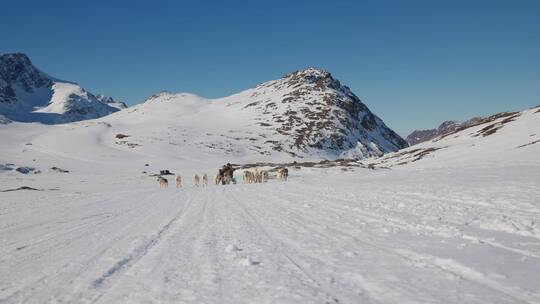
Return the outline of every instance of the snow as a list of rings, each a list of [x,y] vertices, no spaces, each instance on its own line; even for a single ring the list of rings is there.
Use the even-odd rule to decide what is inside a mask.
[[[382,159],[373,160],[374,163],[380,163],[386,165],[395,165],[401,162],[409,162],[411,157],[407,152],[416,150],[433,148],[440,149],[432,155],[429,154],[421,161],[410,164],[416,167],[451,166],[474,166],[491,164],[499,166],[495,160],[504,160],[503,166],[510,162],[518,164],[527,161],[536,164],[540,163],[539,155],[534,153],[538,148],[538,144],[531,144],[540,138],[540,106],[516,114],[512,121],[506,123],[505,120],[513,115],[501,117],[490,122],[471,127],[457,133],[441,137],[403,149],[398,152],[386,154]],[[482,128],[490,127],[497,130],[494,134],[483,136]]]
[[[0,191],[25,186],[39,189],[0,192],[0,302],[7,303],[447,303],[540,303],[540,266],[540,144],[521,145],[534,142],[540,134],[540,114],[537,109],[527,110],[490,136],[475,136],[485,125],[476,126],[434,142],[423,143],[397,153],[419,148],[442,147],[419,160],[402,165],[390,155],[373,160],[377,170],[359,168],[291,168],[288,182],[271,181],[262,184],[192,187],[193,173],[213,175],[224,162],[283,161],[286,157],[279,154],[260,156],[250,151],[250,141],[233,141],[231,153],[201,147],[212,142],[226,146],[227,140],[218,135],[200,136],[206,132],[218,132],[226,118],[242,126],[243,118],[216,116],[194,96],[183,98],[173,95],[155,102],[177,104],[173,107],[141,105],[97,120],[58,125],[13,122],[0,127],[0,164],[1,168],[34,167],[43,173],[25,175],[12,170],[0,170]],[[176,189],[170,175],[168,189],[160,189],[154,177],[147,175],[166,168],[184,177],[184,188]],[[209,121],[195,121],[193,113],[205,112]],[[119,132],[130,136],[121,140],[114,137]],[[141,145],[129,147],[120,140]],[[52,167],[70,170],[64,174]]]

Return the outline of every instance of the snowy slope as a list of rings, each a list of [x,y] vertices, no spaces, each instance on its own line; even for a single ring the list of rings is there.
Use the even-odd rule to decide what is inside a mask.
[[[361,102],[347,87],[342,85],[327,72],[311,68],[289,74],[280,79],[263,83],[254,88],[223,98],[210,100],[187,93],[174,94],[170,93],[161,93],[150,97],[147,101],[128,110],[101,119],[116,126],[122,127],[133,136],[131,140],[145,146],[152,144],[148,139],[148,131],[152,131],[153,137],[165,139],[179,148],[183,154],[188,145],[203,153],[212,153],[217,150],[228,157],[248,156],[259,159],[272,158],[330,158],[356,157],[363,158],[397,150],[406,146],[406,142],[390,129]],[[198,139],[194,142],[186,139]]]
[[[515,160],[536,162],[540,161],[535,153],[540,145],[540,106],[520,112],[505,112],[496,114],[480,119],[477,123],[470,126],[464,126],[454,131],[435,138],[429,141],[418,144],[394,153],[389,153],[378,159],[372,159],[368,162],[383,166],[410,165],[420,167],[445,166],[449,165],[458,166],[462,164],[479,164],[485,162],[492,162],[496,160],[510,162]]]
[[[117,111],[122,108],[122,104],[106,100],[102,101],[76,84],[56,79],[42,72],[34,66],[26,55],[19,53],[0,55],[0,113],[14,121],[52,123],[62,123],[96,118],[104,116]]]

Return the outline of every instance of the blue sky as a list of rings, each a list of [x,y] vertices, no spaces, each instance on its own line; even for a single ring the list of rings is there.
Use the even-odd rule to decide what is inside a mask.
[[[56,77],[77,82],[93,93],[103,93],[134,104],[159,91],[188,92],[211,98],[225,96],[253,86],[261,82],[281,77],[285,73],[311,66],[326,69],[355,92],[376,114],[402,136],[414,129],[434,127],[444,120],[451,119],[463,120],[475,116],[509,110],[519,110],[540,104],[540,1],[487,1],[479,0],[457,1],[388,1],[55,1],[0,1],[2,11],[0,52],[23,52],[28,54],[36,66]]]

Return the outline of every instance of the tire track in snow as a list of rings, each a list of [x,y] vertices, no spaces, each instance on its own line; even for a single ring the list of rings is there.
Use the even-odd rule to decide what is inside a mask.
[[[221,258],[222,252],[218,250],[222,228],[218,220],[221,214],[213,200],[215,194],[213,190],[188,189],[193,198],[191,208],[182,216],[182,220],[172,228],[157,246],[137,263],[123,271],[124,275],[120,276],[108,287],[108,291],[98,301],[103,303],[132,302],[137,303],[146,302],[220,303],[223,297],[224,290],[222,284],[232,277],[222,274],[223,267]]]
[[[110,268],[99,277],[93,280],[89,289],[91,293],[98,291],[97,295],[91,296],[91,302],[96,303],[106,292],[107,285],[111,286],[115,278],[119,275],[135,265],[160,243],[165,236],[169,233],[175,224],[181,220],[183,216],[191,206],[193,201],[191,196],[178,213],[176,213],[174,217],[161,228],[159,230],[152,239],[137,247],[126,257],[118,261]],[[175,195],[172,200],[176,200],[177,196]]]
[[[24,264],[47,255],[51,249],[58,250],[62,248],[69,248],[74,240],[84,239],[85,235],[96,233],[96,230],[84,230],[83,228],[87,227],[101,229],[106,226],[103,225],[117,219],[117,218],[129,216],[133,212],[147,206],[146,203],[141,203],[135,207],[123,212],[118,212],[115,217],[110,217],[98,222],[92,223],[95,225],[78,225],[60,233],[56,236],[50,237],[45,240],[34,243],[24,250],[41,250],[37,253],[32,253],[18,261],[17,265],[13,265],[12,267],[24,266]],[[42,289],[49,289],[50,287],[45,284],[52,279],[58,280],[64,272],[64,268],[71,263],[71,261],[61,266],[58,272],[51,274],[42,275],[31,281],[26,282],[17,288],[17,290],[1,300],[14,300],[30,290],[36,292]],[[89,260],[82,262],[83,267],[76,271],[76,273],[72,273],[72,277],[78,277],[88,270],[92,264],[108,250],[109,246],[104,246],[101,250],[93,255]],[[111,201],[110,200],[108,206],[115,202],[125,201],[131,198],[131,194]],[[106,242],[113,244],[125,236],[119,235],[114,238]],[[65,236],[70,236],[67,238],[51,244],[44,241],[52,241]],[[36,244],[45,243],[46,247],[33,248]],[[145,200],[152,200],[157,194],[152,194]],[[73,279],[66,283],[72,285]],[[106,202],[106,200],[102,200],[96,203],[101,203]],[[91,203],[87,203],[83,205],[91,205]]]
[[[526,303],[536,303],[540,298],[538,294],[529,292],[516,287],[505,285],[496,281],[477,271],[452,260],[424,254],[409,250],[396,249],[386,246],[380,244],[374,240],[360,239],[356,236],[331,227],[332,224],[337,222],[325,223],[326,229],[330,231],[335,235],[341,235],[357,242],[374,248],[382,252],[389,253],[407,262],[416,267],[448,273],[461,279],[469,281],[501,293],[515,300],[522,301]],[[319,234],[324,235],[330,243],[335,238],[320,229],[313,228],[328,219],[322,218],[318,218],[319,222],[315,222],[314,218],[303,217],[299,213],[280,207],[284,210],[295,215],[298,218],[302,218],[304,222],[289,217],[287,219],[294,222],[290,227],[298,227],[301,225]],[[260,194],[255,194],[259,199],[271,203],[268,199],[268,195],[264,196]],[[284,198],[279,196],[270,194],[275,198],[272,203],[279,202]],[[277,218],[286,219],[280,214],[276,214]],[[311,222],[310,228],[304,224]],[[348,226],[349,230],[353,227]]]
[[[231,194],[232,200],[241,210],[246,216],[253,224],[275,247],[277,252],[280,254],[296,268],[324,292],[328,299],[330,301],[334,303],[341,303],[341,301],[334,295],[330,292],[331,288],[330,288],[319,280],[311,273],[304,268],[301,264],[284,250],[285,246],[280,242],[275,239],[255,218],[247,209],[245,205],[239,200],[232,195]]]
[[[428,221],[423,219],[423,223],[417,224],[414,227],[413,224],[408,224],[407,219],[403,219],[395,216],[400,213],[384,208],[378,209],[390,213],[393,217],[386,217],[374,211],[362,209],[356,207],[351,210],[364,218],[366,222],[375,222],[383,225],[397,228],[407,232],[418,231],[425,232],[429,231],[432,235],[446,237],[448,233],[460,235],[462,239],[470,241],[474,243],[481,243],[492,247],[511,252],[518,255],[533,258],[540,258],[540,255],[530,251],[519,249],[498,243],[492,240],[488,240],[482,237],[467,235],[462,232],[462,228],[465,224],[449,220],[442,221],[430,220],[429,223],[431,225],[429,229],[426,227],[416,227],[421,224],[426,226]],[[342,199],[327,195],[318,193],[316,197],[331,201],[338,201],[347,204],[346,206],[350,208],[349,204],[358,204],[353,200]],[[342,216],[345,210],[325,204],[319,207],[331,212],[337,216]],[[288,191],[280,193],[298,199],[305,199],[305,196]],[[406,213],[410,218],[418,217],[418,214],[408,212]],[[436,228],[445,228],[444,232],[436,231],[431,228],[436,226],[440,226]],[[454,228],[449,231],[449,227]],[[525,236],[528,237],[535,237],[533,236]],[[408,210],[402,210],[405,212]]]
[[[332,248],[337,252],[348,252],[347,248],[342,243],[336,242],[336,236],[338,235],[347,240],[347,245],[351,245],[350,240],[354,240],[356,244],[360,243],[376,249],[377,255],[388,253],[386,249],[363,241],[349,234],[347,234],[335,229],[331,230],[336,235],[331,235],[321,229],[313,228],[322,225],[322,222],[316,222],[316,217],[305,217],[282,206],[278,207],[286,213],[284,214],[270,208],[264,208],[265,207],[279,205],[284,198],[274,194],[272,194],[264,196],[256,192],[257,202],[265,202],[269,205],[263,207],[266,213],[270,211],[275,214],[271,216],[258,215],[262,218],[280,219],[282,226],[286,221],[290,222],[286,224],[291,231],[297,231],[300,227],[312,233],[308,235],[316,235],[324,237],[326,244],[332,244]],[[391,302],[398,298],[403,302],[413,302],[404,289],[397,285],[391,283],[390,287],[362,278],[362,282],[361,286],[363,290],[360,294],[350,295],[357,301],[359,297],[364,301],[387,302]],[[287,247],[292,248],[298,252],[303,251],[304,257],[298,257],[302,259],[312,260],[320,264],[319,267],[323,267],[330,271],[328,274],[332,276],[332,280],[344,270],[339,268],[335,265],[328,263],[328,260],[324,259],[308,250],[294,249],[297,243],[293,243]],[[395,254],[389,254],[401,260],[403,258]],[[358,281],[358,273],[353,280]],[[350,294],[350,291],[345,290],[343,291]],[[275,198],[270,201],[269,197]],[[362,246],[355,249],[362,249]],[[340,286],[337,284],[334,289]],[[329,229],[329,225],[324,225]],[[341,283],[345,283],[342,279]]]
[[[55,240],[65,236],[70,236],[61,242],[68,246],[72,240],[79,238],[88,232],[87,227],[101,227],[105,224],[113,221],[120,217],[124,217],[146,206],[146,204],[141,204],[133,208],[116,212],[104,211],[105,217],[96,217],[96,214],[87,215],[83,218],[95,218],[95,221],[90,221],[78,222],[82,218],[71,219],[69,221],[63,220],[66,222],[73,222],[73,226],[65,227],[51,226],[51,231],[39,237],[39,240],[35,240],[37,237],[33,239],[27,240],[23,246],[27,249],[43,243],[45,244],[53,240]],[[101,200],[92,204],[85,204],[79,207],[80,208],[98,204],[114,205],[116,202],[125,201],[132,196],[127,196],[113,200]],[[49,224],[52,222],[57,223],[60,219],[66,216],[64,215],[47,220],[49,222],[39,223],[32,225],[37,227]],[[58,248],[59,243],[53,243],[50,247]],[[30,258],[33,260],[41,256],[39,255],[34,255]],[[27,262],[27,259],[18,259],[22,263]],[[153,194],[147,200],[152,199],[157,195]],[[57,229],[62,231],[59,233],[55,233]],[[12,231],[11,233],[18,233],[18,231]],[[3,258],[0,262],[1,265],[4,261]],[[139,193],[137,197],[141,197]],[[80,235],[76,234],[82,232]]]

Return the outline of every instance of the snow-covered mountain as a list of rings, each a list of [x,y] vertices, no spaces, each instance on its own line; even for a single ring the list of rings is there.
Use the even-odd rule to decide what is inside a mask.
[[[52,123],[63,123],[96,118],[104,116],[117,111],[126,105],[105,97],[98,98],[75,83],[59,80],[44,73],[34,66],[26,55],[21,53],[0,54],[0,114],[14,121]]]
[[[478,164],[486,162],[500,162],[504,164],[511,160],[518,159],[522,161],[528,161],[537,162],[538,158],[537,150],[540,146],[540,106],[520,112],[504,112],[480,118],[476,118],[468,124],[462,124],[454,129],[432,139],[393,153],[387,154],[380,158],[369,160],[374,164],[384,166],[392,166],[422,163],[422,166],[436,166],[447,165],[458,166],[462,164]]]
[[[417,303],[540,303],[540,159],[540,108],[517,113],[502,113],[476,126],[375,159],[373,170],[361,166],[318,168],[291,164],[289,180],[254,184],[242,184],[242,171],[236,172],[237,185],[197,187],[192,182],[195,173],[213,175],[227,160],[241,164],[278,160],[278,154],[256,156],[250,140],[241,139],[247,130],[218,130],[219,126],[250,126],[252,113],[237,117],[243,107],[231,101],[218,106],[202,106],[198,97],[161,94],[142,105],[95,120],[55,125],[12,123],[0,127],[0,303]],[[170,175],[168,189],[160,189],[153,174],[165,168],[183,177],[184,186],[177,190]],[[202,133],[214,123],[211,135]],[[227,112],[228,107],[238,107],[237,111]]]
[[[288,74],[282,78],[264,83],[234,95],[218,99],[207,99],[188,93],[160,93],[152,96],[142,104],[101,119],[115,126],[124,125],[126,132],[131,132],[131,141],[141,146],[151,144],[149,138],[161,137],[178,146],[194,145],[201,151],[214,151],[227,155],[252,155],[263,157],[280,155],[291,158],[332,158],[377,156],[389,152],[396,151],[407,146],[406,142],[387,126],[362,103],[358,97],[326,71],[310,68]],[[153,130],[153,135],[149,136],[149,130]]]
[[[441,124],[436,129],[416,130],[409,134],[405,139],[409,145],[414,145],[426,141],[430,140],[434,138],[454,131],[458,129],[466,127],[471,126],[480,122],[484,117],[474,117],[464,122],[452,121],[445,121]]]
[[[113,97],[108,96],[101,94],[100,94],[95,95],[95,96],[97,100],[103,103],[118,109],[121,110],[127,108],[127,106],[124,102],[117,100],[113,99]]]

